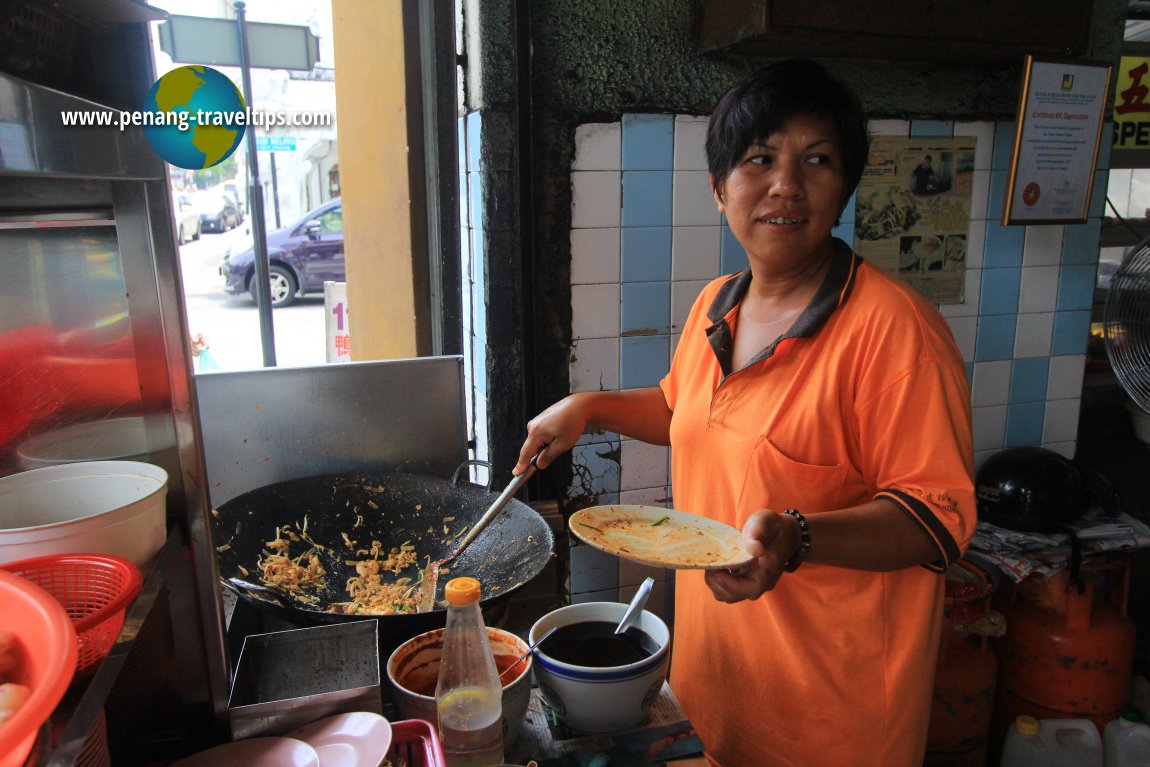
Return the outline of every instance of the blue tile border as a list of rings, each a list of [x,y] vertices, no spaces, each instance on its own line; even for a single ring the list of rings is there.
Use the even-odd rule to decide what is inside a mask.
[[[1094,265],[1076,264],[1062,266],[1059,272],[1059,278],[1056,310],[1063,311],[1090,310],[1093,305],[1097,270]]]
[[[1012,359],[1016,329],[1016,315],[1000,315],[998,316],[983,316],[978,319],[975,354],[975,361],[979,362]]]
[[[1004,446],[1008,448],[1013,447],[1041,445],[1046,401],[1027,403],[1013,404],[1008,407]]]
[[[624,171],[622,175],[623,203],[621,218],[622,226],[668,227],[672,225],[673,201],[673,171]]]
[[[623,282],[663,281],[671,279],[672,249],[672,236],[673,228],[669,226],[658,227],[626,227],[621,229],[620,241],[621,277]]]
[[[622,119],[622,167],[623,171],[636,170],[672,170],[674,162],[674,116],[659,114],[623,114]]]
[[[1013,360],[1011,371],[1009,400],[1011,404],[1027,402],[1037,402],[1046,400],[1046,395],[1049,371],[1049,357],[1044,357]]]
[[[1022,270],[1020,266],[1013,268],[987,268],[982,270],[979,303],[979,316],[1016,314],[1018,310]]]
[[[647,282],[623,283],[621,287],[621,301],[620,331],[624,334],[637,331],[652,334],[667,334],[670,328],[670,304],[671,286],[668,282]]]
[[[748,264],[748,255],[724,220],[721,235],[720,266],[720,274],[729,274],[740,271],[746,268]]]
[[[1014,142],[1017,126],[1015,122],[996,122],[995,127],[994,145],[992,157],[992,170],[1009,170],[1013,153]]]
[[[654,335],[650,336],[624,337],[620,341],[620,385],[622,389],[656,386],[669,370],[669,335]]]
[[[927,120],[911,119],[909,135],[913,137],[952,137],[954,129],[954,122],[946,120]]]
[[[1052,343],[1051,356],[1078,355],[1085,353],[1089,337],[1091,316],[1091,311],[1060,311],[1055,313]]]
[[[996,220],[987,219],[984,243],[983,262],[984,268],[993,268],[1016,267],[1022,265],[1025,242],[1025,227],[1019,226],[1004,226]]]
[[[1082,224],[1067,225],[1064,227],[1061,264],[1065,265],[1074,264],[1097,264],[1099,258],[1101,223],[1101,219],[1092,219]]]

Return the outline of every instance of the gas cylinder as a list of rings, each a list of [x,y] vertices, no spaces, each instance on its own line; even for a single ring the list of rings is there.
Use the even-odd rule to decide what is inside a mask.
[[[1135,656],[1135,626],[1126,613],[1130,579],[1129,554],[1113,554],[1093,558],[1074,568],[1050,577],[1033,575],[1012,591],[1012,603],[1003,608],[1008,632],[997,643],[999,670],[992,738],[1000,746],[1009,726],[1020,714],[1042,719],[1090,719],[1101,732],[1128,702]]]
[[[945,578],[945,598],[944,617],[934,684],[924,767],[984,767],[986,763],[997,672],[997,659],[987,637],[1003,635],[1002,615],[988,609],[993,585],[983,570],[966,560],[959,560],[948,568]]]

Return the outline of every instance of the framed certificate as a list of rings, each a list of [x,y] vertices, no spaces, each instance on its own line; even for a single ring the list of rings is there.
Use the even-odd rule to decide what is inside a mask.
[[[1028,55],[1019,105],[1013,153],[1002,221],[1004,225],[1030,224],[1081,223],[1087,219],[1111,77],[1111,65],[1103,63],[1066,60],[1040,60]]]

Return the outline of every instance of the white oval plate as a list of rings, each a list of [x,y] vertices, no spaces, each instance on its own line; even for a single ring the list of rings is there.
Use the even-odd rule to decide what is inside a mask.
[[[295,738],[258,737],[231,742],[200,752],[174,763],[169,767],[322,767],[317,751],[309,744]]]
[[[311,745],[319,755],[321,767],[378,767],[389,753],[392,741],[392,728],[387,719],[377,714],[369,712],[353,712],[329,717],[299,728],[289,733],[289,737],[296,738]]]
[[[642,564],[673,569],[731,569],[747,563],[752,559],[743,546],[740,531],[726,524],[700,516],[665,508],[641,505],[603,505],[580,510],[569,518],[569,527],[575,536],[597,549]]]

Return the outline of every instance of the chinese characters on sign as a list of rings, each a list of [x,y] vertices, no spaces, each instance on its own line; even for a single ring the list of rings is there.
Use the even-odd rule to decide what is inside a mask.
[[[1116,86],[1116,97],[1113,112],[1115,127],[1113,145],[1114,149],[1135,150],[1150,150],[1150,75],[1150,58],[1123,56],[1121,60]]]
[[[1109,85],[1111,68],[1105,64],[1056,61],[1037,61],[1028,56],[1025,82],[1020,100],[1017,130],[1003,224],[1084,222],[1088,212]],[[1132,88],[1130,98],[1139,98],[1137,88]]]
[[[974,173],[976,138],[910,138],[876,137],[872,142],[870,156],[857,192],[855,235],[855,250],[872,263],[897,275],[912,285],[931,301],[940,304],[962,303],[964,299],[965,268]]]
[[[326,318],[326,362],[331,363],[352,361],[349,316],[346,294],[346,283],[329,281],[324,283],[324,298]]]

